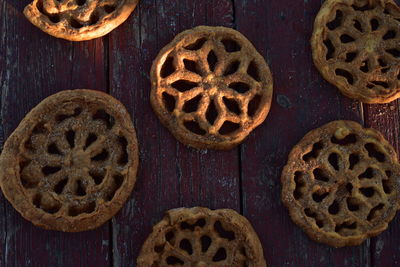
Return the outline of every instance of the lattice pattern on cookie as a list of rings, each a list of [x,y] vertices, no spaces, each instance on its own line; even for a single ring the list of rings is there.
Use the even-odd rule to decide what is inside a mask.
[[[196,213],[190,218],[180,219],[176,222],[164,225],[165,221],[163,221],[153,228],[158,231],[153,233],[146,242],[138,259],[138,266],[226,266],[265,266],[265,262],[262,255],[257,255],[255,251],[262,253],[255,248],[251,247],[252,237],[250,232],[243,233],[247,227],[247,225],[240,228],[236,225],[231,224],[227,219],[212,212],[207,209],[208,212],[200,212]],[[240,216],[233,212],[230,216]],[[159,226],[163,226],[163,230],[158,230]],[[144,253],[151,251],[151,256]],[[246,235],[251,236],[246,239]]]
[[[129,160],[127,149],[127,139],[118,130],[118,122],[103,108],[95,109],[94,113],[81,104],[68,103],[67,111],[64,106],[63,112],[45,115],[41,121],[37,123],[29,137],[21,148],[20,155],[20,178],[26,194],[30,196],[31,200],[35,207],[48,213],[74,217],[84,213],[93,213],[99,203],[111,201],[125,180],[124,171]]]
[[[154,109],[162,109],[161,114],[167,119],[175,122],[171,123],[182,129],[180,135],[186,135],[190,139],[208,140],[212,139],[218,142],[229,141],[236,138],[242,139],[255,127],[263,121],[269,109],[269,104],[272,91],[272,78],[268,67],[248,41],[238,33],[230,29],[206,27],[199,27],[182,34],[173,41],[172,48],[163,53],[159,61],[154,63],[158,65],[155,75],[157,79],[153,102]]]
[[[311,225],[315,234],[319,231],[325,235],[333,237],[321,241],[334,246],[340,246],[348,244],[354,241],[345,241],[347,237],[359,239],[357,243],[371,235],[378,233],[386,228],[386,224],[395,214],[399,201],[399,166],[393,148],[389,149],[383,144],[375,131],[369,130],[361,130],[360,126],[355,123],[349,123],[333,122],[317,130],[305,141],[300,143],[302,150],[289,155],[289,161],[282,175],[282,180],[284,184],[283,198],[295,221],[302,217],[300,224],[307,224]],[[312,135],[316,139],[309,143]],[[295,201],[296,205],[290,205],[291,201]],[[314,233],[309,233],[312,237]]]
[[[400,87],[400,9],[392,0],[356,0],[352,1],[330,0],[324,4],[316,20],[312,43],[315,63],[325,78],[336,86],[347,96],[369,103],[379,103],[390,102],[399,96]]]
[[[60,23],[71,27],[75,29],[79,29],[85,26],[91,26],[102,20],[106,16],[113,12],[122,5],[124,4],[125,0],[38,0],[36,4],[36,8],[53,23],[56,24]]]

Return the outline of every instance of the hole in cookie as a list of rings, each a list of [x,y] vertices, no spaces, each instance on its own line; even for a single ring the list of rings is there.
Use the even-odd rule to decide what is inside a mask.
[[[231,63],[230,63],[227,68],[226,68],[224,72],[224,76],[227,76],[233,74],[238,71],[240,64],[240,62],[239,61],[235,61]]]
[[[384,205],[385,204],[381,203],[379,204],[370,210],[369,215],[368,213],[367,219],[368,221],[372,221],[374,219],[378,218],[384,207]]]
[[[33,198],[33,203],[37,208],[41,209],[47,213],[51,214],[55,214],[56,213],[60,210],[61,206],[59,203],[52,203],[42,202],[42,197],[40,194],[36,194]]]
[[[189,113],[194,112],[198,110],[199,104],[202,98],[202,95],[200,94],[193,98],[188,101],[186,101],[183,107],[183,111],[186,113]]]
[[[76,29],[83,28],[81,27],[85,26],[78,21],[72,18],[71,17],[69,23],[71,26],[72,27]]]
[[[215,231],[219,234],[220,237],[228,240],[231,241],[235,239],[235,235],[233,231],[229,231],[225,230],[220,221],[216,221],[214,225],[214,226]]]
[[[224,39],[220,42],[222,42],[225,48],[226,52],[230,52],[229,53],[240,51],[241,49],[240,45],[235,41],[231,39]]]
[[[90,145],[94,143],[97,139],[98,138],[96,134],[92,133],[90,133],[87,138],[85,143],[84,150],[86,150]]]
[[[39,123],[34,127],[34,128],[32,132],[32,134],[44,134],[48,132],[48,131],[45,127],[43,122]]]
[[[184,58],[183,62],[186,69],[194,73],[201,75],[201,73],[198,66],[196,62],[191,60],[185,59]]]
[[[200,218],[202,219],[198,219],[194,224],[191,224],[187,222],[182,222],[180,225],[181,229],[184,230],[188,230],[193,231],[197,228],[195,227],[199,227],[201,228],[205,226],[206,222],[204,218]]]
[[[384,36],[382,37],[384,41],[385,40],[394,39],[396,36],[396,31],[392,30],[388,30]]]
[[[355,134],[350,134],[345,137],[346,138],[340,139],[336,138],[334,135],[332,136],[331,141],[333,144],[337,144],[345,146],[347,145],[354,144],[357,142],[357,138]]]
[[[68,178],[65,178],[61,180],[55,185],[54,190],[56,194],[61,194],[63,191],[68,182]]]
[[[357,20],[354,20],[354,25],[353,23],[354,28],[358,30],[358,31],[362,33],[363,31],[361,23]]]
[[[206,131],[201,128],[199,124],[195,121],[185,121],[184,124],[185,128],[191,132],[198,135],[205,135],[206,133]]]
[[[389,49],[385,51],[390,54],[394,57],[399,58],[400,56],[400,50],[396,49]]]
[[[357,225],[356,222],[351,223],[349,222],[344,222],[344,223],[336,225],[335,230],[335,232],[342,234],[340,232],[345,229],[353,230],[356,229]]]
[[[335,72],[336,75],[344,77],[350,85],[353,85],[354,81],[353,75],[349,72],[343,69],[336,69]]]
[[[218,249],[218,250],[212,259],[214,261],[212,262],[217,262],[225,260],[227,257],[226,251],[225,249],[221,247],[221,248]]]
[[[184,262],[178,258],[174,256],[170,256],[166,258],[166,263],[169,265],[184,265]]]
[[[329,206],[328,211],[330,214],[335,215],[339,213],[339,204],[335,199],[334,202]]]
[[[92,156],[91,160],[96,161],[104,161],[108,158],[109,154],[107,150],[105,149],[103,149],[102,152],[101,152],[93,157]]]
[[[209,66],[209,70],[212,71],[216,70],[215,69],[215,67],[217,63],[218,59],[216,55],[213,50],[211,50],[208,55],[207,57],[207,61]]]
[[[342,43],[347,43],[356,41],[355,40],[355,39],[348,35],[346,34],[344,34],[340,36],[340,39]]]
[[[117,6],[109,5],[105,5],[104,8],[105,12],[109,14],[115,11],[116,7]]]
[[[361,66],[360,69],[362,72],[367,73],[369,70],[369,65],[368,60],[364,60],[366,61],[363,61]]]
[[[369,21],[371,22],[370,23],[372,31],[374,31],[378,29],[379,25],[379,23],[377,19],[373,19]]]
[[[156,253],[160,253],[163,252],[164,248],[164,245],[158,245],[160,246],[156,246],[155,245],[154,250]]]
[[[371,81],[371,83],[377,86],[380,86],[384,88],[388,88],[389,86],[390,85],[386,82],[380,81]]]
[[[60,16],[55,14],[56,15],[48,15],[46,14],[51,22],[56,24],[60,22],[61,18],[60,20]]]
[[[322,202],[329,194],[329,192],[321,192],[317,191],[312,194],[312,196],[313,200],[318,203]]]
[[[119,158],[118,159],[118,164],[122,166],[126,165],[127,164],[129,159],[128,158],[128,151],[127,153],[128,142],[126,138],[122,136],[119,136],[118,138],[118,142],[121,147],[121,152],[122,152]]]
[[[41,208],[41,196],[40,194],[36,194],[33,198],[33,203],[37,208]]]
[[[351,62],[356,58],[357,54],[356,52],[351,52],[349,53],[348,54],[347,52],[346,57],[345,61],[347,62]]]
[[[339,27],[340,27],[343,16],[343,15],[342,11],[338,10],[336,11],[336,15],[334,19],[335,20],[333,20],[326,24],[326,25],[330,30],[334,30]]]
[[[360,157],[358,155],[353,153],[354,154],[350,154],[349,159],[349,169],[352,170],[357,163],[360,162]]]
[[[382,186],[384,190],[385,193],[387,194],[391,194],[393,190],[393,184],[390,180],[386,179],[383,179],[382,182]]]
[[[229,87],[237,92],[242,94],[245,93],[250,90],[250,86],[248,84],[241,82],[236,82],[229,84]]]
[[[230,111],[236,114],[236,115],[240,115],[241,113],[241,111],[239,105],[234,99],[230,99],[226,97],[223,97],[223,101],[225,105],[228,109]]]
[[[251,101],[249,102],[248,107],[248,115],[251,117],[253,117],[256,113],[260,105],[261,101],[261,96],[259,95],[255,95]]]
[[[322,142],[316,142],[318,143],[314,143],[311,151],[308,153],[302,156],[304,161],[308,161],[313,158],[317,158],[320,151],[323,147],[323,146]]]
[[[182,239],[179,245],[180,248],[185,251],[190,255],[194,254],[193,253],[193,249],[191,244],[189,240],[187,239]]]
[[[333,57],[335,50],[335,49],[330,39],[327,39],[323,41],[323,42],[327,49],[326,56],[326,60],[328,60],[332,58],[333,58]]]
[[[89,174],[93,179],[96,185],[97,185],[101,184],[104,179],[105,175],[105,171],[103,170],[101,171],[91,170],[90,169]]]
[[[81,206],[73,206],[69,208],[68,212],[68,216],[74,217],[79,215],[83,213],[85,213],[89,214],[96,210],[96,202],[94,201],[92,202],[91,202]]]
[[[352,8],[356,11],[364,11],[373,10],[374,8],[372,5],[371,7],[368,3],[362,6],[352,5]]]
[[[188,50],[192,50],[192,51],[201,49],[204,44],[207,40],[206,38],[201,38],[195,41],[195,42],[184,47],[184,48]]]
[[[201,242],[201,247],[203,248],[201,248],[203,253],[208,251],[206,250],[208,250],[210,246],[212,241],[210,237],[206,235],[202,236],[200,240]]]
[[[311,211],[311,209],[307,208],[303,210],[305,211],[304,212],[306,216],[312,218],[316,218],[317,216],[317,214],[316,213]]]
[[[390,170],[386,170],[385,173],[385,174],[388,178],[392,176],[392,172]]]
[[[55,143],[51,143],[47,148],[47,152],[50,154],[61,155],[63,155],[61,151],[60,151]]]
[[[379,64],[382,68],[381,67],[381,72],[384,73],[389,72],[387,71],[391,68],[389,67],[386,68],[387,64],[384,60],[385,59],[379,58],[378,60]]]
[[[59,172],[61,169],[61,167],[59,166],[46,166],[42,168],[42,173],[46,176]]]
[[[368,168],[362,173],[358,176],[361,179],[365,178],[370,179],[374,177],[375,173],[374,169],[369,167],[370,168]]]
[[[75,194],[78,196],[82,196],[86,195],[86,190],[83,185],[81,180],[77,180],[76,185],[76,189]]]
[[[378,150],[377,146],[373,143],[369,143],[365,144],[365,147],[368,152],[369,157],[374,158],[378,161],[380,162],[384,162],[385,160],[385,155]]]
[[[222,135],[228,135],[233,133],[239,129],[240,129],[240,124],[229,121],[225,121],[219,130],[219,133]]]
[[[215,106],[214,100],[211,100],[206,113],[206,118],[208,122],[212,125],[213,125],[218,116],[218,112]]]
[[[252,61],[249,65],[247,70],[247,74],[249,75],[255,80],[259,82],[261,81],[259,74],[258,68],[256,63],[254,62],[256,61]]]
[[[174,238],[174,234],[173,231],[170,231],[166,233],[165,237],[166,241],[171,243],[172,239]]]
[[[346,189],[350,195],[352,194],[353,186],[351,183],[347,183],[346,185]]]
[[[110,190],[107,195],[106,198],[107,201],[111,201],[114,197],[118,189],[122,186],[124,179],[123,175],[117,174],[112,176],[113,180],[113,185],[112,185]]]
[[[79,6],[83,6],[86,2],[86,0],[76,0],[76,4]]]
[[[99,109],[101,110],[97,110],[95,114],[93,115],[92,119],[94,120],[98,120],[103,121],[106,125],[108,129],[110,129],[114,126],[115,122],[115,119],[110,115],[103,109]]]
[[[70,148],[74,148],[75,144],[75,131],[71,130],[70,130],[65,133],[65,135],[66,139],[70,147]]]
[[[359,202],[356,198],[347,198],[346,202],[347,204],[347,208],[348,206],[349,211],[356,211],[360,209]]]
[[[99,18],[98,14],[94,13],[92,13],[91,17],[90,15],[89,25],[93,25],[97,23],[98,22],[100,18]]]
[[[181,92],[184,92],[192,89],[198,86],[198,83],[193,82],[185,80],[179,80],[171,84],[172,87]]]
[[[328,161],[333,168],[338,171],[339,169],[339,160],[340,156],[336,153],[331,153],[328,158]]]
[[[166,109],[170,112],[172,112],[175,108],[176,102],[175,97],[165,92],[163,92],[162,95],[164,105]]]
[[[165,78],[169,76],[175,72],[176,70],[175,66],[174,65],[174,58],[171,56],[165,60],[165,61],[162,67],[160,72],[160,76],[163,78]]]
[[[303,195],[303,190],[305,183],[303,177],[303,173],[299,171],[296,171],[294,175],[294,180],[296,185],[295,189],[293,193],[294,197],[296,200],[300,199]]]
[[[59,123],[67,119],[72,117],[76,117],[80,115],[82,111],[82,110],[83,109],[78,107],[74,109],[74,113],[72,115],[60,114],[56,116],[56,121]]]
[[[359,188],[359,190],[365,197],[369,198],[373,196],[375,192],[374,188],[372,187],[365,187],[363,188]]]
[[[21,181],[21,182],[24,188],[29,189],[37,187],[39,183],[40,182],[33,179],[35,178],[27,176],[23,174],[22,173],[20,177]]]

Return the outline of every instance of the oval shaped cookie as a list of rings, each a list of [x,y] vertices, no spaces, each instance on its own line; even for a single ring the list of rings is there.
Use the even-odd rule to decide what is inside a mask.
[[[311,42],[314,62],[317,68],[325,79],[334,85],[346,96],[367,103],[387,103],[400,97],[400,9],[394,1],[390,0],[326,0],[322,6],[315,20],[313,36]]]
[[[400,206],[400,167],[395,150],[383,137],[380,133],[372,129],[366,129],[357,123],[350,121],[334,121],[310,132],[293,148],[289,155],[288,161],[283,170],[281,178],[282,186],[282,201],[288,210],[293,221],[303,229],[313,240],[337,247],[360,244],[367,238],[377,235],[387,228],[388,224],[393,218]]]
[[[82,89],[57,93],[45,99],[29,112],[5,143],[0,159],[0,184],[5,196],[16,210],[26,219],[38,226],[48,229],[72,232],[88,230],[98,227],[117,213],[129,196],[135,184],[138,164],[138,146],[135,132],[129,115],[124,106],[114,98],[102,92]]]
[[[140,0],[33,0],[32,3],[25,7],[24,14],[29,21],[43,31],[55,37],[73,41],[81,41],[88,40],[104,36],[124,22],[134,10]]]
[[[229,149],[239,144],[251,131],[265,120],[270,108],[273,87],[271,74],[268,66],[263,58],[243,35],[233,29],[218,27],[200,26],[181,33],[159,53],[153,64],[151,71],[152,88],[151,93],[151,103],[154,111],[161,121],[179,141],[187,145],[198,148]]]
[[[238,266],[261,267],[266,267],[261,244],[255,232],[247,219],[236,212],[228,209],[210,210],[206,208],[195,207],[193,208],[180,208],[167,211],[165,217],[158,224],[153,227],[153,231],[145,242],[136,263],[139,267],[150,266],[175,266],[175,265],[204,267],[208,266],[231,267]]]

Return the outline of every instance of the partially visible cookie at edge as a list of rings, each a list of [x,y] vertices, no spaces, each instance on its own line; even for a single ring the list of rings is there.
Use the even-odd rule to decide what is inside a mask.
[[[24,14],[29,21],[43,31],[55,37],[73,41],[80,41],[89,40],[103,36],[107,34],[116,28],[126,20],[138,4],[139,0],[108,0],[104,1],[98,0],[67,0],[63,1],[45,0],[33,0],[33,2],[25,7]]]
[[[386,229],[400,207],[400,167],[395,150],[377,130],[364,128],[356,122],[348,121],[333,121],[321,127],[311,131],[293,148],[289,155],[287,164],[283,169],[281,178],[282,186],[282,201],[288,210],[292,220],[306,232],[311,239],[336,247],[358,245],[368,238],[377,235]]]
[[[272,76],[268,66],[263,58],[249,41],[240,33],[230,28],[220,27],[200,26],[183,32],[176,36],[172,42],[162,49],[153,63],[151,71],[151,102],[153,109],[160,120],[178,140],[187,145],[202,149],[231,149],[243,141],[251,131],[263,122],[267,116],[271,105],[273,86]]]
[[[345,96],[367,103],[388,103],[400,97],[400,9],[394,1],[390,0],[327,0],[323,4],[314,22],[314,30],[311,41],[314,63],[324,78],[339,89]]]
[[[208,266],[231,267],[239,266],[260,267],[266,267],[263,251],[260,241],[253,229],[248,220],[233,210],[227,209],[211,210],[207,208],[196,207],[192,208],[180,208],[167,211],[165,217],[158,223],[153,228],[152,232],[143,245],[137,261],[137,267],[154,266],[171,266],[175,264],[190,266],[195,266],[204,267]]]
[[[118,212],[130,195],[135,183],[138,164],[138,146],[135,131],[128,112],[118,100],[102,92],[90,90],[80,89],[81,90],[63,91],[46,98],[29,112],[6,141],[0,159],[0,185],[5,197],[22,216],[36,225],[46,229],[70,232],[75,232],[93,229],[103,224]]]

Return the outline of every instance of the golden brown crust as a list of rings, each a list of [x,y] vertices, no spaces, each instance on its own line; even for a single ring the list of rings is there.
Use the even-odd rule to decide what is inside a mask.
[[[103,36],[107,34],[125,21],[134,10],[140,0],[65,0],[61,1],[53,0],[33,0],[32,3],[25,7],[24,14],[29,21],[43,31],[55,37],[73,41],[80,41],[89,40]]]
[[[29,112],[5,143],[0,159],[0,185],[6,198],[23,217],[38,226],[48,229],[71,232],[83,231],[96,228],[116,214],[130,195],[135,183],[138,164],[138,146],[135,132],[129,115],[124,106],[116,99],[102,92],[82,89],[81,90],[63,91],[45,99]]]
[[[232,267],[236,266],[265,267],[266,265],[261,244],[255,232],[247,219],[236,212],[228,209],[210,210],[206,208],[196,207],[192,208],[180,208],[167,211],[165,216],[158,224],[153,227],[153,231],[145,242],[138,257],[137,262],[138,267],[151,266],[172,266],[175,262],[185,266],[207,267],[206,266]]]
[[[313,35],[311,41],[314,62],[317,68],[325,79],[334,85],[346,96],[367,103],[388,103],[400,97],[400,23],[400,9],[394,1],[390,0],[326,0],[322,6],[315,20]]]
[[[163,48],[153,63],[151,74],[152,89],[151,94],[151,102],[153,109],[161,121],[179,141],[195,148],[230,149],[237,145],[256,127],[264,121],[270,109],[273,87],[271,74],[268,66],[263,58],[243,35],[235,30],[223,27],[200,26],[180,33],[170,44]]]
[[[281,177],[282,187],[282,201],[287,208],[293,221],[302,228],[313,240],[337,247],[361,244],[366,238],[375,236],[387,228],[388,224],[393,218],[400,206],[400,167],[395,150],[383,137],[380,133],[372,129],[365,129],[356,122],[348,121],[334,121],[308,133],[292,150],[289,155],[287,164],[284,168]]]

